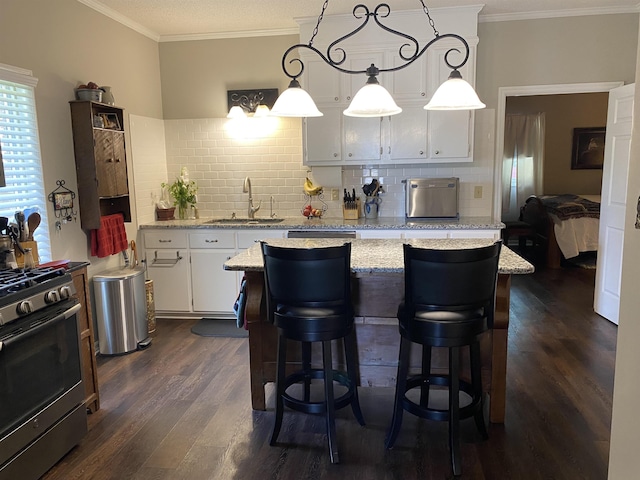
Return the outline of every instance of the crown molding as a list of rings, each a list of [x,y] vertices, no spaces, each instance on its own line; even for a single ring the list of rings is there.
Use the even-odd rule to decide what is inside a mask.
[[[484,23],[510,21],[527,20],[558,18],[580,16],[604,15],[615,14],[626,14],[630,13],[635,14],[640,13],[640,3],[632,7],[623,6],[617,7],[599,7],[579,9],[570,9],[547,11],[526,12],[507,14],[479,15],[479,23]]]
[[[140,24],[94,0],[77,0],[77,1],[125,26],[126,26],[139,33],[157,42],[160,42],[160,35],[157,33],[147,28]]]
[[[159,36],[159,42],[167,42],[190,41],[224,39],[237,38],[256,37],[271,36],[286,35],[299,35],[299,28],[280,29],[254,30],[244,31],[225,32],[194,34],[164,35]]]

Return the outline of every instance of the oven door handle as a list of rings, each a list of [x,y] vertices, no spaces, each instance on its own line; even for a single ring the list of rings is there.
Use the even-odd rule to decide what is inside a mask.
[[[76,304],[64,312],[49,320],[45,321],[38,325],[22,333],[18,334],[3,341],[0,341],[0,352],[14,343],[20,340],[20,341],[37,334],[44,329],[48,328],[54,324],[71,317],[75,315],[81,310],[81,303],[76,303]]]

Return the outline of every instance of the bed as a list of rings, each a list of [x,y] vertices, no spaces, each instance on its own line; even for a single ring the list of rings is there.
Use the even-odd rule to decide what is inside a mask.
[[[597,251],[598,245],[600,206],[600,195],[591,195],[560,194],[555,195],[530,196],[522,208],[522,220],[534,226],[536,241],[546,247],[546,264],[552,268],[559,268],[562,258],[569,259],[575,257],[584,252]]]

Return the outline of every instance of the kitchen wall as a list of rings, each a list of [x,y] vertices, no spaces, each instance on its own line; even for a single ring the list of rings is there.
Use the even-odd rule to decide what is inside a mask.
[[[306,176],[314,178],[313,170],[302,164],[301,120],[288,118],[248,119],[240,123],[224,118],[165,120],[167,172],[170,181],[178,175],[182,167],[188,167],[189,177],[198,183],[198,209],[201,217],[228,216],[235,212],[238,216],[247,216],[248,195],[242,192],[243,178],[250,175],[255,203],[263,202],[257,216],[269,216],[272,197],[274,211],[279,217],[298,216],[306,200],[301,187]],[[342,188],[356,189],[357,194],[362,195],[361,187],[375,177],[383,184],[386,192],[382,197],[381,216],[404,216],[404,197],[402,179],[414,177],[443,177],[456,176],[461,179],[460,210],[462,216],[490,216],[493,154],[493,110],[478,112],[476,139],[476,160],[470,164],[393,166],[375,165],[341,168],[342,185],[331,185],[326,187],[338,187],[342,199]],[[157,145],[151,132],[158,132],[158,124],[151,119],[135,118],[131,120],[134,155],[139,151],[142,158]],[[138,217],[141,221],[153,215],[153,199],[157,199],[152,190],[138,197]],[[158,178],[159,173],[153,162],[146,162],[142,167],[136,155],[136,178]],[[328,206],[326,218],[342,218],[341,201],[331,201],[330,188],[326,188],[324,201]],[[473,186],[483,186],[483,198],[473,198]],[[256,129],[264,136],[252,137],[250,132]],[[320,201],[314,198],[314,205],[320,205]],[[266,126],[270,132],[263,132]],[[138,194],[142,191],[138,184]]]
[[[77,192],[77,188],[69,101],[74,99],[74,89],[78,84],[93,81],[99,84],[112,86],[117,105],[124,107],[126,112],[162,119],[161,89],[158,46],[156,42],[101,14],[76,0],[2,0],[0,7],[0,62],[31,70],[39,80],[35,92],[45,188],[48,193],[56,188],[56,180],[65,179],[65,186]],[[121,257],[98,258],[89,256],[88,235],[80,229],[80,221],[67,223],[57,232],[54,226],[55,218],[52,207],[48,206],[47,212],[51,234],[52,254],[54,259],[91,260],[90,275],[121,264]],[[132,207],[133,222],[126,225],[128,238],[135,239],[137,226],[135,202]],[[129,183],[133,191],[136,182],[129,168]]]

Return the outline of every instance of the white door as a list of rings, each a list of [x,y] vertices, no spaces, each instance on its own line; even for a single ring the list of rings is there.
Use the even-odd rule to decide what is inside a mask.
[[[618,324],[621,281],[622,258],[627,190],[627,180],[629,168],[634,94],[635,85],[631,84],[611,90],[609,96],[601,201],[598,254],[594,300],[594,311],[614,323]]]

